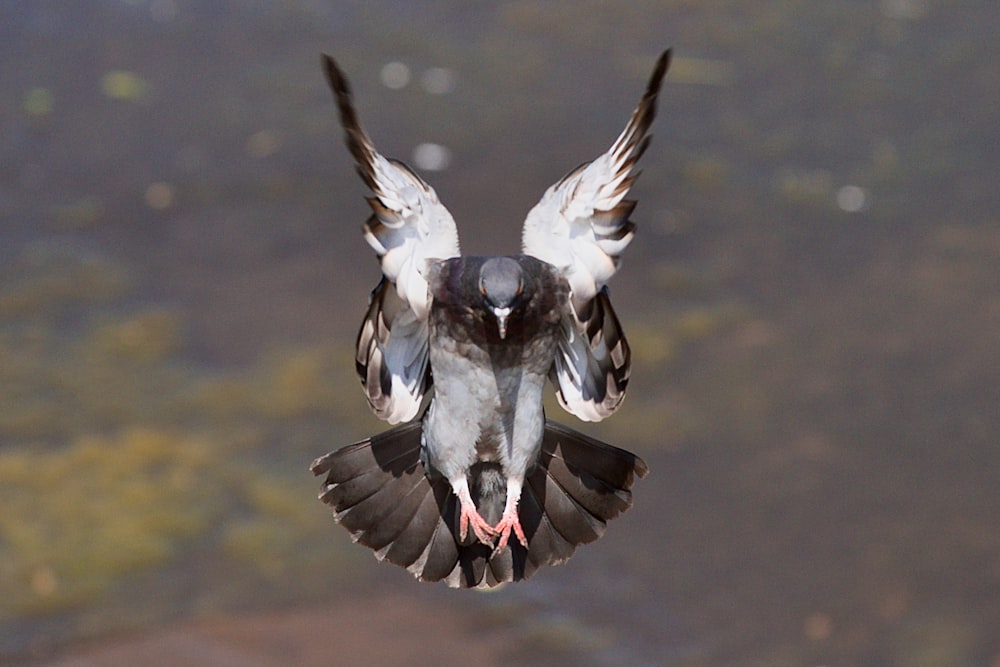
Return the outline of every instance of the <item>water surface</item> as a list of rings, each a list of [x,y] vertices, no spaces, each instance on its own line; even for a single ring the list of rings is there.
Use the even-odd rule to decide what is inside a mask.
[[[309,609],[370,609],[444,615],[438,647],[488,637],[483,660],[570,661],[576,664],[988,664],[1000,658],[1000,494],[1000,336],[1000,148],[999,11],[973,2],[690,3],[454,3],[108,1],[7,3],[0,6],[0,595],[0,660],[60,657],[205,621]],[[624,125],[658,52],[670,44],[677,54],[637,187],[639,234],[611,288],[636,356],[629,398],[616,417],[586,430],[643,455],[653,472],[635,488],[635,508],[566,565],[494,594],[457,593],[416,582],[352,544],[319,503],[307,466],[314,457],[377,430],[353,375],[351,345],[377,266],[357,232],[367,212],[319,70],[319,52],[333,53],[352,77],[363,122],[383,152],[409,160],[422,142],[447,147],[448,168],[425,174],[456,217],[466,253],[515,252],[522,218],[547,185],[606,148]],[[352,629],[332,621],[326,636],[303,632],[290,641],[301,648],[317,641],[366,659]],[[383,67],[405,64],[407,85],[383,86]],[[415,662],[450,659],[414,648]]]

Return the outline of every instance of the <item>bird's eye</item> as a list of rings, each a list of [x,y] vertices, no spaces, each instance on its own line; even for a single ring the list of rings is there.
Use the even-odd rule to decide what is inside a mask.
[[[520,297],[523,291],[523,283],[519,283],[517,287],[516,293],[515,296]]]

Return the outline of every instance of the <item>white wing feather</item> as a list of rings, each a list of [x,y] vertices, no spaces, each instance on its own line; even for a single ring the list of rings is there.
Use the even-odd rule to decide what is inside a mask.
[[[359,174],[375,195],[367,199],[374,213],[363,226],[364,237],[379,257],[384,280],[376,287],[358,335],[356,354],[357,370],[372,408],[379,417],[393,423],[411,420],[416,416],[431,382],[428,361],[428,315],[431,303],[426,276],[429,263],[458,256],[460,252],[456,226],[450,213],[440,202],[434,190],[404,164],[381,155],[361,127],[352,102],[349,83],[332,58],[324,55],[324,68],[338,105],[347,145],[355,160]]]
[[[658,60],[643,97],[625,129],[606,153],[574,170],[546,191],[539,202],[528,214],[522,231],[522,247],[524,252],[557,267],[569,284],[571,313],[567,313],[553,374],[561,406],[584,421],[599,421],[615,411],[623,398],[629,374],[630,357],[627,344],[607,297],[605,286],[619,267],[621,254],[633,239],[635,225],[628,219],[636,203],[625,198],[637,175],[634,167],[649,143],[648,131],[655,115],[657,96],[670,59],[669,49]]]

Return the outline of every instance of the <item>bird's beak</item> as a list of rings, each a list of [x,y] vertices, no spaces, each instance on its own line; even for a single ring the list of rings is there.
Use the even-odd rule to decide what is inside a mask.
[[[497,320],[498,328],[498,332],[501,339],[505,339],[507,328],[507,320],[510,314],[511,310],[508,306],[501,308],[491,308]]]

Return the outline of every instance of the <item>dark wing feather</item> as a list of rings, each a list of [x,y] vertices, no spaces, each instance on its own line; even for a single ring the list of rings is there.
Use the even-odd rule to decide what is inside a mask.
[[[625,395],[630,374],[631,356],[630,348],[605,287],[587,303],[581,319],[574,313],[565,313],[558,343],[557,353],[550,377],[557,390],[557,397],[562,407],[584,421],[600,421],[616,411]]]

